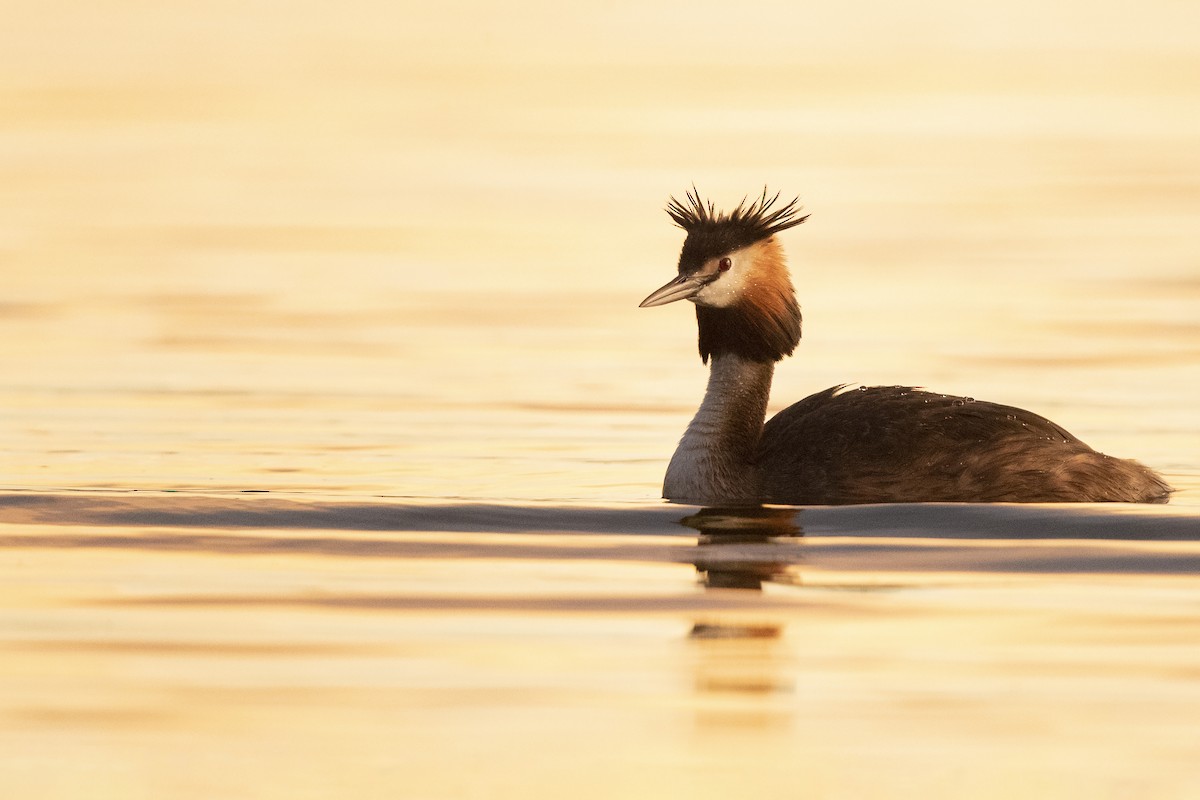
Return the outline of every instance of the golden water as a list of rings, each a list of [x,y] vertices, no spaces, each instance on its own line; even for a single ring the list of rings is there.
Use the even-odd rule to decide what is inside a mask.
[[[915,4],[744,8],[652,2],[586,10],[527,2],[414,8],[358,1],[328,9],[235,4],[40,3],[10,15],[0,35],[0,433],[0,791],[11,797],[795,797],[1195,797],[1200,686],[1200,278],[1200,7],[1153,1],[1130,13],[1079,3],[978,8],[933,1]],[[697,510],[659,504],[661,471],[704,386],[689,308],[636,309],[673,271],[681,236],[660,209],[693,183],[723,205],[767,185],[802,197],[812,220],[784,236],[806,318],[804,344],[777,372],[774,409],[837,382],[910,383],[1031,408],[1102,450],[1155,465],[1179,490],[1168,507],[803,509],[752,533],[678,523]]]

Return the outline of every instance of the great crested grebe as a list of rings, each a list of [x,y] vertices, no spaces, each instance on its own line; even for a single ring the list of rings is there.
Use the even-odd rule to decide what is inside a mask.
[[[687,428],[667,468],[662,494],[670,500],[707,505],[752,503],[821,504],[911,502],[1164,502],[1172,489],[1158,474],[1141,464],[1098,453],[1059,426],[1022,409],[900,386],[854,388],[834,387],[801,400],[764,422],[775,362],[792,353],[801,337],[801,316],[777,234],[805,222],[796,199],[777,208],[778,193],[720,214],[693,189],[684,204],[672,197],[666,211],[687,234],[678,262],[678,276],[643,300],[641,308],[687,299],[696,305],[701,360],[711,364],[708,385],[700,408]]]

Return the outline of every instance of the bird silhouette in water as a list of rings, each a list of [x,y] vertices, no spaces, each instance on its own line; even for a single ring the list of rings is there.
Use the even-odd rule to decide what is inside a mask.
[[[699,504],[827,504],[915,502],[1165,502],[1172,489],[1157,473],[1137,462],[1099,453],[1053,422],[1023,409],[901,386],[860,387],[835,386],[797,402],[764,423],[775,363],[793,352],[801,337],[801,314],[777,235],[806,221],[796,200],[779,205],[779,194],[742,203],[729,213],[720,213],[693,189],[683,202],[672,198],[666,212],[686,233],[676,277],[641,301],[644,308],[687,299],[695,305],[701,359],[711,367],[705,396],[669,463],[662,492],[669,500]]]

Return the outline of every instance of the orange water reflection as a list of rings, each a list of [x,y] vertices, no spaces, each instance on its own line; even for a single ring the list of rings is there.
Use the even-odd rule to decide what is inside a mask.
[[[262,796],[306,796],[348,787],[368,794],[380,786],[431,796],[572,792],[584,797],[685,789],[704,794],[737,784],[770,794],[818,784],[837,794],[903,784],[900,794],[951,795],[962,787],[1041,781],[1094,791],[1130,783],[1179,798],[1195,787],[1187,734],[1200,703],[1195,665],[1200,629],[1194,613],[1199,530],[1183,509],[1140,509],[1119,539],[1102,509],[1017,508],[1006,540],[982,529],[1002,523],[968,509],[764,509],[757,512],[651,507],[445,509],[272,498],[127,495],[15,497],[0,505],[0,593],[8,610],[1,644],[0,721],[6,783],[18,790],[44,790],[47,770],[56,775],[51,795],[128,796],[157,790],[190,797],[235,789],[251,777],[269,782]],[[1076,552],[1078,571],[1012,570],[1013,560],[1042,544]],[[1101,537],[1088,541],[1032,536],[1038,525],[1058,518],[1061,538],[1087,524]],[[1126,559],[1119,575],[1092,554],[1104,544]],[[1148,551],[1192,568],[1161,570],[1172,562],[1138,561]],[[948,759],[972,766],[972,780],[945,768]],[[490,520],[497,530],[444,530]]]

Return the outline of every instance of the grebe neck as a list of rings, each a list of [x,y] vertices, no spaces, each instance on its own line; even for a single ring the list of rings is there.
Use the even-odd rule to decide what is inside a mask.
[[[686,430],[669,464],[664,483],[663,496],[672,500],[702,504],[756,502],[760,500],[759,479],[753,461],[762,431],[773,374],[774,362],[748,359],[731,352],[712,356],[709,380],[702,404]]]

